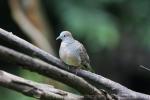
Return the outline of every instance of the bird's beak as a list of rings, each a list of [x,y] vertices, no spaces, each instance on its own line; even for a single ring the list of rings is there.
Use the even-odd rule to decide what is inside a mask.
[[[60,39],[60,36],[59,36],[55,39],[58,40]]]

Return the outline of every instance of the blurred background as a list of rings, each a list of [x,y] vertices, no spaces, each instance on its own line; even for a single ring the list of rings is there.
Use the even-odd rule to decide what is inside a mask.
[[[0,0],[0,27],[8,31],[12,32],[18,36],[28,41],[53,55],[58,57],[58,53],[60,42],[55,40],[61,31],[66,30],[71,31],[74,37],[82,43],[83,43],[86,48],[91,60],[91,64],[96,73],[108,78],[121,84],[135,91],[150,94],[150,71],[148,71],[139,67],[140,65],[144,65],[145,67],[150,68],[150,16],[150,0]],[[0,60],[0,69],[4,70],[22,77],[39,82],[45,83],[49,83],[53,84],[56,88],[60,88],[68,91],[77,92],[63,84],[59,83],[58,82],[39,75],[35,73],[24,70],[8,64],[4,61]],[[36,100],[29,97],[23,95],[14,91],[1,87],[0,88],[0,98],[3,100]],[[11,45],[8,44],[4,41],[0,40],[0,45],[3,45],[21,52],[23,50],[19,50]]]

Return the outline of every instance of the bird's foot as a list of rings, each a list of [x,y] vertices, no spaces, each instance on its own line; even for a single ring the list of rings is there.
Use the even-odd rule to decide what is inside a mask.
[[[75,73],[76,76],[77,74],[80,69],[79,67],[73,66],[69,66],[70,69],[68,69]]]

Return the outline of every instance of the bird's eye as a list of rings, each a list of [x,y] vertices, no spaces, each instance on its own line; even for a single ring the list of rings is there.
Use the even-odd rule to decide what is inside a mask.
[[[65,34],[64,37],[66,36]]]

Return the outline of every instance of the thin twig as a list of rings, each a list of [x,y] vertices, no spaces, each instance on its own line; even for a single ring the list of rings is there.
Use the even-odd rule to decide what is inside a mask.
[[[148,71],[150,71],[150,69],[142,65],[138,66]]]
[[[83,100],[84,98],[85,97],[81,96],[74,94],[64,91],[57,89],[56,90],[53,86],[45,84],[38,83],[28,80],[22,78],[8,73],[4,71],[0,70],[0,85],[17,91],[20,92],[25,95],[39,99],[44,100],[55,100],[53,99],[58,100]]]

